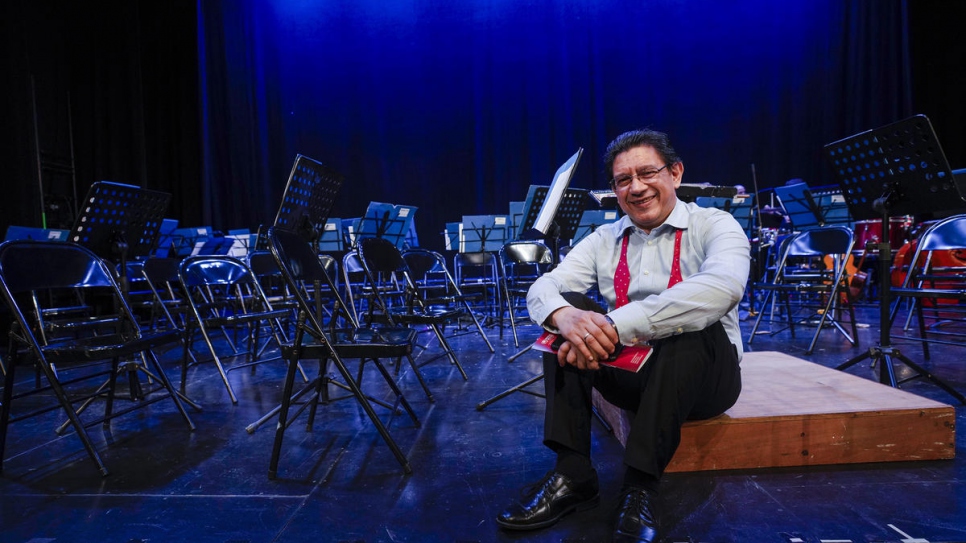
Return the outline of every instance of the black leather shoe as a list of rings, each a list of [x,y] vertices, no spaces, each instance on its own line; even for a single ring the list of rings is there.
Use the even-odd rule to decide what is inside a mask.
[[[515,530],[532,530],[546,527],[555,523],[562,517],[572,512],[585,510],[595,507],[599,502],[598,484],[595,476],[594,480],[578,486],[567,477],[555,472],[550,472],[546,477],[527,491],[521,502],[513,504],[498,516],[496,520],[497,524],[506,529]]]
[[[613,542],[618,543],[651,543],[657,539],[658,526],[656,505],[657,497],[655,493],[642,489],[634,489],[625,493],[618,512],[617,522]]]

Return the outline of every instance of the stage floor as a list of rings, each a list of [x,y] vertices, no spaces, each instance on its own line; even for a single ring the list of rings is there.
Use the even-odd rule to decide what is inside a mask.
[[[521,535],[500,531],[493,518],[530,483],[539,479],[552,465],[552,457],[542,444],[543,400],[518,392],[477,412],[476,404],[540,372],[539,356],[528,353],[509,363],[507,357],[517,352],[509,331],[487,329],[497,353],[490,353],[478,336],[468,335],[453,340],[469,378],[466,382],[447,360],[432,361],[423,370],[437,401],[430,404],[406,364],[398,378],[421,422],[421,426],[377,408],[415,470],[407,477],[355,402],[341,401],[323,408],[311,433],[300,419],[287,433],[277,481],[266,477],[275,424],[247,433],[245,427],[278,402],[283,365],[275,363],[229,373],[240,403],[231,405],[215,368],[209,364],[191,369],[187,393],[203,404],[203,411],[190,413],[199,430],[191,433],[166,401],[117,420],[110,429],[91,429],[111,476],[102,479],[74,436],[58,437],[52,432],[61,416],[17,423],[11,429],[4,473],[0,478],[0,543],[73,542],[190,541],[194,543],[291,542],[529,542],[608,542],[621,483],[623,447],[602,425],[594,424],[594,462],[600,475],[602,498],[599,508],[569,516],[551,528]],[[732,456],[774,455],[775,442],[809,461],[801,466],[676,472],[664,476],[659,515],[669,543],[787,543],[791,541],[898,542],[909,536],[931,543],[966,542],[966,438],[956,435],[953,459],[820,464],[814,422],[784,439],[766,431],[752,437],[762,443],[734,448]],[[833,330],[824,331],[814,355],[804,356],[810,333],[756,337],[746,361],[749,371],[761,357],[778,365],[776,372],[806,361],[875,394],[857,393],[857,402],[895,394],[877,383],[874,370],[863,362],[843,373],[829,369],[863,352],[878,337],[877,308],[860,307],[860,348],[852,348]],[[824,396],[819,379],[812,390],[780,388],[789,382],[778,375],[752,387],[757,372],[748,371],[747,386],[781,397],[782,402],[809,412],[826,407],[834,412],[860,411],[840,397]],[[966,391],[966,366],[962,349],[937,347],[927,362],[916,344],[905,343],[902,351],[961,391]],[[952,397],[928,382],[915,379],[902,387],[917,409],[953,403]],[[178,381],[177,352],[165,355],[171,378]],[[374,375],[367,372],[366,389],[385,396]],[[537,327],[522,328],[521,338],[536,338]],[[955,419],[962,424],[966,407],[954,406]],[[909,438],[897,428],[893,444]],[[437,354],[434,346],[419,359]]]

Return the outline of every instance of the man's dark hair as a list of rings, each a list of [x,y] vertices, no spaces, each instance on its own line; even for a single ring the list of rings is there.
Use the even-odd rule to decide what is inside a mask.
[[[670,165],[682,161],[671,145],[669,138],[665,133],[649,129],[640,129],[623,133],[613,140],[608,146],[604,155],[605,174],[609,177],[613,176],[613,167],[616,157],[620,154],[634,148],[642,146],[650,146],[661,156],[665,164]]]

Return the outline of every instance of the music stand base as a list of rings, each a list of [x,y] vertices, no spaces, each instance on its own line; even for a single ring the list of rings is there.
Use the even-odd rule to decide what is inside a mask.
[[[925,378],[957,399],[962,405],[966,405],[966,398],[944,381],[932,374],[924,368],[901,353],[897,347],[878,345],[869,348],[867,353],[855,357],[836,367],[837,370],[844,370],[864,360],[868,359],[872,361],[872,367],[879,363],[879,382],[894,388],[899,388],[893,364],[896,359],[916,372],[918,376]]]

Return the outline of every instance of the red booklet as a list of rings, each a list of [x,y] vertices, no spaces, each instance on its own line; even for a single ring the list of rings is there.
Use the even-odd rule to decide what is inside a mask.
[[[617,350],[607,359],[599,361],[601,364],[632,372],[637,372],[642,368],[652,353],[652,347],[645,345],[619,345]],[[563,340],[558,334],[544,331],[533,345],[534,350],[556,353]]]

